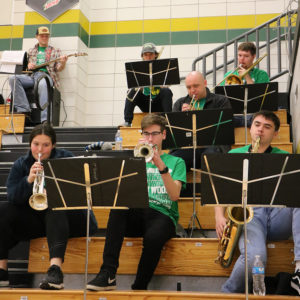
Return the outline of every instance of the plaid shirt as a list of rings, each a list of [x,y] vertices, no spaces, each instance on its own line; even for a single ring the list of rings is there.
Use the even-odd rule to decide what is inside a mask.
[[[54,62],[47,66],[46,67],[49,74],[53,81],[54,85],[58,90],[60,86],[58,72],[57,70],[60,64],[60,62]],[[52,46],[48,46],[45,50],[45,62],[47,62],[58,58],[62,56],[62,53],[60,49],[56,49]],[[37,61],[38,48],[38,44],[36,44],[35,47],[28,50],[28,62],[36,65]]]

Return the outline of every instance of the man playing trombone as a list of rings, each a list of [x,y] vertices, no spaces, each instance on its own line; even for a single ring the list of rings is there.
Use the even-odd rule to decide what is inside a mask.
[[[294,250],[295,272],[291,280],[291,286],[300,294],[300,208],[283,208],[259,207],[254,209],[254,214],[253,218],[247,225],[247,241],[248,273],[249,283],[252,282],[251,272],[255,256],[259,254],[265,266],[267,259],[267,253],[266,240],[283,240],[293,236],[294,240]],[[230,153],[247,153],[252,152],[255,147],[257,153],[289,153],[271,146],[272,139],[278,134],[280,124],[280,120],[273,112],[265,111],[259,111],[253,115],[250,131],[252,143],[243,147],[231,150]],[[240,256],[236,262],[229,278],[222,287],[222,291],[228,293],[243,293],[245,290],[245,262],[244,239],[243,232],[238,242],[240,252]],[[218,238],[221,240],[227,221],[224,215],[224,207],[215,207],[216,231]],[[255,145],[259,137],[259,145]]]
[[[230,75],[236,75],[241,79],[243,84],[265,83],[270,81],[267,73],[263,70],[253,67],[256,54],[256,47],[254,43],[250,42],[244,42],[239,45],[238,50],[238,67],[236,70],[227,72],[224,77],[224,79],[220,85],[222,86],[224,85],[231,84],[230,79]]]
[[[172,101],[173,93],[169,88],[165,87],[152,87],[151,92],[149,87],[143,87],[145,88],[131,89],[129,90],[126,99],[124,111],[124,118],[125,122],[122,126],[130,127],[133,119],[133,115],[135,106],[138,106],[142,112],[149,112],[149,106],[150,92],[151,94],[151,112],[168,112],[172,111]],[[154,60],[158,59],[161,53],[157,53],[156,47],[152,42],[144,44],[141,52],[141,56],[144,61]]]

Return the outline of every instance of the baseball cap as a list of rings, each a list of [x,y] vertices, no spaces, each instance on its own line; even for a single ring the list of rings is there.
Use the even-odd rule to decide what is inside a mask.
[[[40,27],[39,27],[36,32],[36,35],[42,34],[46,34],[50,35],[50,31],[49,31],[48,27],[44,26]]]
[[[156,48],[155,44],[151,43],[148,43],[144,44],[142,49],[141,56],[145,53],[147,52],[154,53],[158,53],[156,49]]]

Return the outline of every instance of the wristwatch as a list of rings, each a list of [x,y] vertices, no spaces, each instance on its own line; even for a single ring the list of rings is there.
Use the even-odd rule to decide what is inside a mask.
[[[169,172],[169,168],[167,166],[162,170],[161,171],[159,170],[160,175],[161,174],[165,174]]]

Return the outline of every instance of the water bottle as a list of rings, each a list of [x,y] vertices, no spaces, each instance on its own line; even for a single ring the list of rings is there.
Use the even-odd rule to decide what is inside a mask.
[[[255,258],[252,270],[253,282],[253,294],[256,295],[260,295],[265,296],[266,292],[265,284],[264,280],[265,276],[265,270],[263,262],[261,260],[260,255],[256,255]]]
[[[115,136],[115,150],[122,150],[122,140],[123,140],[120,134],[120,130],[118,130]]]

